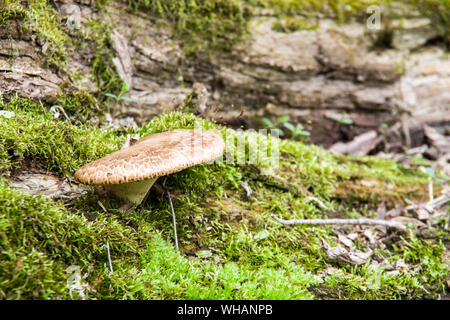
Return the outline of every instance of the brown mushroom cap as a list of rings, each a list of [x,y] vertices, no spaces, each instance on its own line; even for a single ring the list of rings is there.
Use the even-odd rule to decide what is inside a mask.
[[[174,173],[195,165],[213,160],[221,156],[226,148],[223,140],[220,136],[213,132],[199,129],[179,129],[170,131],[150,135],[142,138],[131,146],[118,151],[85,165],[75,172],[75,178],[84,184],[97,185],[129,183]]]

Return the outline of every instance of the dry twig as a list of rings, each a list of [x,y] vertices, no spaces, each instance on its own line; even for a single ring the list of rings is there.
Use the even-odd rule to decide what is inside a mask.
[[[57,109],[61,111],[71,125],[71,121],[70,119],[63,108],[61,106],[57,105],[53,105],[50,109],[49,111],[53,113],[54,115],[54,119],[57,119],[59,117],[59,113],[58,113]]]
[[[165,187],[166,179],[167,181],[167,176],[166,176],[162,184],[162,186],[165,190],[168,198],[172,214],[173,222],[174,235],[174,239],[176,247],[176,250],[179,251],[179,247],[178,242],[176,224],[176,217],[172,202],[171,195],[168,189],[168,188]]]
[[[328,224],[335,225],[341,224],[362,225],[379,225],[383,226],[397,229],[402,231],[406,231],[406,226],[399,222],[374,219],[361,218],[357,219],[297,219],[287,220],[281,219],[272,214],[271,216],[276,220],[281,223],[285,225],[296,225],[300,224],[319,225],[324,225]]]
[[[311,196],[310,196],[306,198],[306,200],[316,202],[319,206],[321,209],[326,210],[328,209],[326,205],[319,199],[315,197]]]
[[[109,267],[110,269],[110,274],[109,272],[110,276],[113,272],[113,270],[110,254],[109,243],[107,240],[106,246],[108,258]]]

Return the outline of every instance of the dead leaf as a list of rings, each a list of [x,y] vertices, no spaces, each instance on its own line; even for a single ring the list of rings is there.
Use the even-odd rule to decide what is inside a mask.
[[[400,216],[404,209],[405,208],[399,207],[397,208],[392,209],[388,211],[387,212],[385,218],[391,218],[395,217]]]
[[[61,180],[56,176],[44,174],[27,172],[23,172],[10,178],[10,186],[28,194],[35,195],[41,194],[49,197],[53,199],[73,199],[85,193],[89,190],[89,187],[72,183],[70,184],[65,180]]]
[[[340,233],[338,233],[338,240],[345,245],[345,246],[349,248],[353,248],[353,241],[351,239]]]
[[[421,207],[418,208],[418,209],[414,211],[414,216],[418,219],[422,221],[428,220],[430,219],[430,215],[428,211]]]
[[[357,250],[348,250],[343,247],[339,245],[332,247],[326,242],[322,239],[323,246],[325,250],[326,254],[328,260],[335,261],[339,261],[356,265],[360,265],[366,263],[373,253],[370,249],[366,252],[362,252]]]
[[[352,141],[345,143],[339,142],[331,146],[329,149],[331,152],[339,154],[350,154],[360,156],[367,155],[375,146],[379,142],[380,138],[375,130],[371,130],[356,137]]]
[[[359,234],[354,232],[355,233],[351,233],[347,235],[348,238],[354,241],[355,240],[358,238]]]
[[[411,225],[415,228],[421,229],[426,227],[426,224],[425,224],[419,220],[411,217],[399,216],[394,218],[390,220],[395,221],[396,221],[408,226]]]
[[[450,153],[450,139],[441,134],[435,129],[429,126],[425,125],[424,126],[424,134],[431,145],[437,149],[441,155]]]
[[[370,245],[374,246],[377,242],[377,240],[373,230],[371,229],[366,229],[363,234],[368,240]]]

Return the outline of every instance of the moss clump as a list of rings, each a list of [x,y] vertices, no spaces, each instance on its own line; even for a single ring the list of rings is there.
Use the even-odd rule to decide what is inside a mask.
[[[49,2],[45,0],[22,1],[14,0],[7,0],[0,3],[0,27],[6,29],[11,28],[11,23],[14,19],[20,23],[22,33],[30,32],[37,35],[38,43],[46,48],[43,52],[47,63],[52,67],[67,72],[67,60],[72,51],[87,44],[95,51],[91,66],[93,75],[96,80],[99,91],[93,96],[87,93],[79,92],[62,94],[58,102],[68,107],[67,112],[80,116],[85,119],[88,113],[93,114],[93,100],[98,99],[103,100],[106,92],[114,93],[121,89],[122,82],[112,62],[114,56],[109,36],[111,27],[105,14],[98,20],[92,20],[86,25],[81,27],[90,35],[88,40],[78,29],[69,30],[59,14]],[[69,76],[75,77],[77,76],[68,71]]]
[[[129,6],[135,9],[145,10],[149,13],[165,19],[171,23],[174,28],[174,32],[177,38],[182,39],[187,54],[193,54],[199,51],[212,50],[226,51],[230,49],[233,42],[237,41],[246,33],[247,21],[250,16],[244,1],[238,0],[213,0],[209,1],[195,0],[158,0],[154,1],[148,0],[127,0]]]
[[[11,117],[0,117],[0,171],[4,173],[14,168],[21,167],[28,161],[32,161],[34,165],[39,165],[48,170],[69,176],[79,167],[83,164],[89,162],[118,149],[122,138],[116,134],[99,130],[95,128],[90,128],[84,125],[75,126],[67,122],[62,115],[58,121],[53,121],[53,114],[47,111],[44,106],[25,99],[15,98],[6,103],[0,103],[0,108],[14,113]]]
[[[88,119],[98,114],[103,110],[100,109],[101,104],[100,100],[92,94],[81,90],[77,90],[67,94],[60,94],[56,103],[58,105],[62,107],[73,123],[79,125],[84,123],[88,123]]]
[[[21,25],[23,32],[32,32],[37,34],[42,44],[46,43],[47,49],[45,54],[50,65],[57,67],[63,66],[67,58],[67,46],[71,44],[70,38],[64,30],[65,30],[58,12],[45,0],[32,0],[27,2],[16,0],[5,0],[0,5],[0,28],[9,28],[9,24],[12,19],[16,19],[22,22]]]
[[[223,300],[236,299],[311,299],[312,295],[305,289],[314,281],[312,275],[308,274],[300,267],[292,264],[283,266],[283,268],[273,268],[269,266],[259,267],[244,266],[240,264],[229,262],[223,265],[214,263],[211,261],[189,260],[181,256],[170,246],[159,237],[154,237],[148,244],[147,252],[142,255],[142,262],[147,266],[143,271],[142,276],[150,290],[158,294],[153,298],[174,299],[219,299]]]
[[[114,53],[113,54],[112,43],[110,38],[111,30],[111,26],[107,18],[104,16],[102,20],[91,20],[88,27],[91,34],[91,38],[95,44],[95,56],[92,62],[92,73],[96,80],[97,86],[99,90],[98,98],[104,99],[106,93],[116,93],[121,90],[122,82],[113,63]]]
[[[229,51],[234,43],[241,40],[248,32],[248,23],[252,16],[262,8],[270,10],[278,19],[273,25],[274,30],[282,32],[291,32],[299,30],[313,30],[318,27],[313,20],[324,16],[335,19],[339,23],[346,23],[354,20],[362,22],[368,17],[367,8],[375,4],[383,9],[383,19],[390,19],[398,14],[396,12],[408,12],[415,10],[430,18],[437,27],[448,30],[449,20],[448,14],[450,6],[450,1],[420,0],[409,0],[403,3],[387,0],[360,0],[356,1],[346,0],[313,0],[303,1],[281,0],[236,0],[230,1],[216,0],[212,1],[184,0],[169,1],[165,0],[152,1],[148,0],[127,0],[130,7],[134,9],[144,10],[151,14],[164,19],[173,26],[175,36],[183,42],[185,52],[189,55],[212,50]]]
[[[324,16],[335,19],[339,23],[345,23],[354,20],[362,22],[369,16],[367,9],[371,6],[376,5],[382,10],[383,20],[387,21],[392,18],[398,18],[402,16],[409,16],[413,11],[417,11],[426,17],[430,18],[435,27],[444,30],[447,44],[449,43],[450,17],[450,0],[445,0],[441,1],[437,0],[412,0],[402,1],[380,0],[311,0],[304,1],[285,0],[250,0],[244,1],[254,7],[260,7],[272,10],[279,20],[273,24],[273,28],[278,31],[285,32],[290,32],[305,29],[309,29],[315,25],[307,21],[318,16]],[[298,16],[306,18],[306,22],[303,22]]]
[[[410,0],[402,2],[387,0],[309,0],[305,1],[287,0],[235,0],[231,1],[217,0],[212,1],[184,0],[171,1],[167,0],[127,0],[129,6],[135,9],[144,9],[149,13],[165,19],[173,26],[176,37],[183,41],[186,53],[194,54],[200,51],[211,50],[228,51],[235,42],[240,40],[247,34],[248,22],[255,13],[257,7],[271,10],[278,19],[273,25],[274,30],[285,32],[291,32],[299,30],[314,30],[317,26],[312,19],[324,16],[335,19],[339,23],[345,23],[354,20],[362,22],[368,17],[367,8],[374,5],[378,6],[383,9],[383,19],[390,19],[400,12],[407,14],[414,9],[432,20],[436,27],[446,30],[450,30],[450,0]],[[447,41],[450,33],[446,32]]]
[[[88,221],[82,216],[69,213],[61,206],[43,197],[32,197],[13,190],[0,183],[0,271],[0,297],[10,299],[30,299],[109,298],[122,299],[126,298],[155,299],[281,299],[285,298],[306,299],[313,298],[306,288],[313,279],[300,267],[293,265],[275,269],[269,267],[256,269],[249,265],[241,265],[230,263],[223,266],[212,262],[193,261],[181,256],[155,231],[146,234],[148,242],[145,248],[140,245],[142,235],[123,225],[113,216],[109,217],[99,214],[94,221]],[[68,282],[73,274],[70,267],[77,267],[81,272],[81,291],[76,289],[70,294]],[[110,254],[114,267],[114,274],[109,274],[108,259],[105,246],[107,242],[111,250]],[[267,282],[266,286],[260,286],[261,282]]]
[[[105,245],[108,241],[113,256],[125,255],[121,263],[139,262],[137,251],[139,246],[135,235],[125,226],[106,216],[98,215],[95,221],[87,221],[84,217],[67,212],[63,206],[40,196],[30,196],[11,189],[0,182],[0,298],[5,299],[64,299],[71,298],[67,282],[72,274],[66,269],[71,266],[77,266],[82,273],[80,280],[89,285],[81,292],[74,289],[73,298],[81,298],[84,294],[88,297],[112,297],[121,298],[132,290],[132,285],[124,286],[125,279],[108,277],[107,260]],[[123,277],[132,277],[132,270],[128,269]],[[117,274],[121,273],[120,263],[116,268]],[[115,289],[115,293],[109,293],[110,286]],[[84,280],[85,273],[90,275]]]

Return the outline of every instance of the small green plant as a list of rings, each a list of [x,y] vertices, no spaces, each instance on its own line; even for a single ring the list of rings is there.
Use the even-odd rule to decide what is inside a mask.
[[[265,117],[261,119],[264,125],[264,127],[272,130],[278,132],[280,137],[285,135],[284,131],[278,127],[282,125],[290,132],[292,139],[297,140],[301,137],[306,137],[310,136],[310,132],[305,130],[302,124],[298,124],[295,126],[289,122],[289,115],[285,115],[277,118],[275,122],[273,122],[269,119]]]
[[[424,168],[423,172],[430,178],[434,178],[436,177],[436,173],[434,169],[430,167],[424,167]]]
[[[278,132],[279,136],[284,136],[284,132],[282,129],[278,128],[278,126],[286,124],[289,119],[289,116],[287,115],[279,117],[278,117],[274,123],[269,119],[265,117],[264,116],[261,120],[264,125],[264,128],[267,128],[272,130]]]
[[[414,164],[417,165],[424,165],[425,163],[425,161],[423,157],[421,156],[414,156],[413,159],[412,158]]]
[[[133,100],[130,98],[123,95],[128,92],[130,88],[129,85],[130,84],[126,81],[124,82],[123,82],[121,90],[119,94],[120,95],[116,95],[111,93],[106,93],[105,96],[112,98],[117,102],[124,101],[130,102]]]
[[[436,172],[433,168],[429,167],[423,167],[423,171],[425,175],[431,179],[436,181],[438,183],[445,183],[445,180],[450,180],[450,179],[448,176],[441,172]]]
[[[332,119],[336,121],[341,124],[350,125],[352,125],[354,123],[352,119],[344,112],[343,114],[339,115],[332,115]]]
[[[389,126],[388,124],[384,123],[381,125],[381,127],[379,131],[382,135],[383,134],[387,131],[386,130]]]
[[[282,125],[290,131],[292,139],[296,140],[300,138],[301,137],[308,137],[310,136],[310,132],[306,130],[304,130],[304,128],[302,124],[296,124],[298,125],[294,127],[291,123],[287,122],[286,122]]]
[[[420,170],[429,178],[436,181],[438,183],[445,183],[446,181],[450,181],[450,177],[448,177],[445,173],[438,171],[437,172],[431,167],[427,166],[427,163],[425,159],[421,156],[417,155],[412,158],[412,163],[417,166],[421,166]]]

